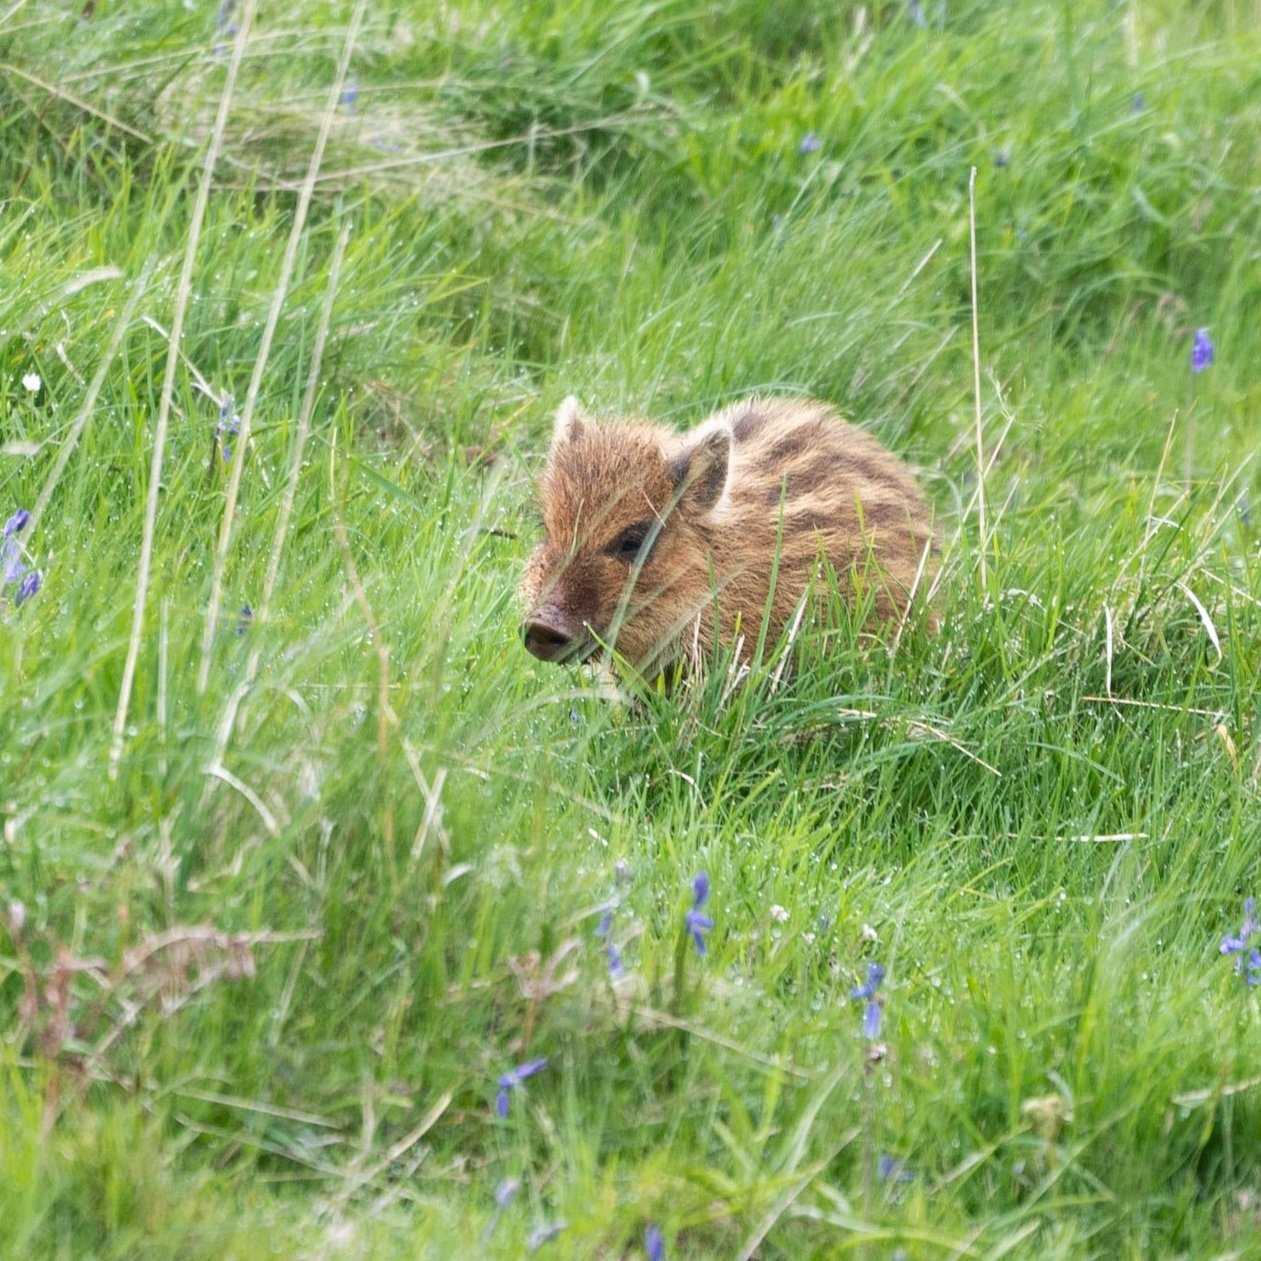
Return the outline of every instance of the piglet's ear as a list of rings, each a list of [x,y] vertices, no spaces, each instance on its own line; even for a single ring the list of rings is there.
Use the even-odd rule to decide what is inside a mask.
[[[731,431],[724,426],[711,430],[672,459],[668,466],[669,477],[680,492],[680,502],[686,501],[701,511],[710,511],[718,504],[724,493],[728,480],[732,441]]]
[[[557,410],[554,421],[553,440],[552,444],[554,448],[566,443],[576,441],[582,437],[585,427],[580,403],[576,397],[571,395],[565,398]]]

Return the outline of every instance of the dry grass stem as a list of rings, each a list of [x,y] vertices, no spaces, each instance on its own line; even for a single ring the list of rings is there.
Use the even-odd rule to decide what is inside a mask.
[[[137,584],[132,623],[115,717],[109,760],[109,778],[116,778],[123,747],[130,699],[142,636],[165,451],[181,337],[192,286],[192,276],[205,217],[213,174],[221,147],[241,59],[258,0],[247,0],[235,41],[215,123],[205,157],[192,214],[175,301],[170,340],[151,460],[143,537],[137,569]]]

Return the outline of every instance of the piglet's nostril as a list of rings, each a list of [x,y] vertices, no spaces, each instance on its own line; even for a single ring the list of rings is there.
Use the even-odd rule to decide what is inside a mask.
[[[574,635],[558,621],[560,620],[537,616],[522,623],[521,632],[525,647],[534,656],[543,661],[562,661],[574,647]]]

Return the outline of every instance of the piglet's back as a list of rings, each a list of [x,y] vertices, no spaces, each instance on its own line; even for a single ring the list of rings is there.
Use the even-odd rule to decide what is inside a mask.
[[[779,573],[773,621],[787,617],[816,568],[820,552],[825,553],[843,586],[861,574],[874,590],[876,614],[887,618],[904,611],[918,580],[922,595],[933,541],[930,506],[907,466],[867,433],[844,421],[826,404],[788,399],[751,399],[719,412],[702,425],[729,427],[734,441],[726,504],[713,516],[715,559],[721,556],[735,597],[741,591],[761,610],[765,603],[767,562],[778,553]]]

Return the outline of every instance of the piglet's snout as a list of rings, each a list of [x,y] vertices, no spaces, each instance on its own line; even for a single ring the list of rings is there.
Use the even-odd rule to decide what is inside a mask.
[[[577,626],[554,607],[544,607],[531,612],[521,626],[521,634],[526,650],[541,661],[558,662],[563,661],[574,655],[582,638],[582,628]]]

